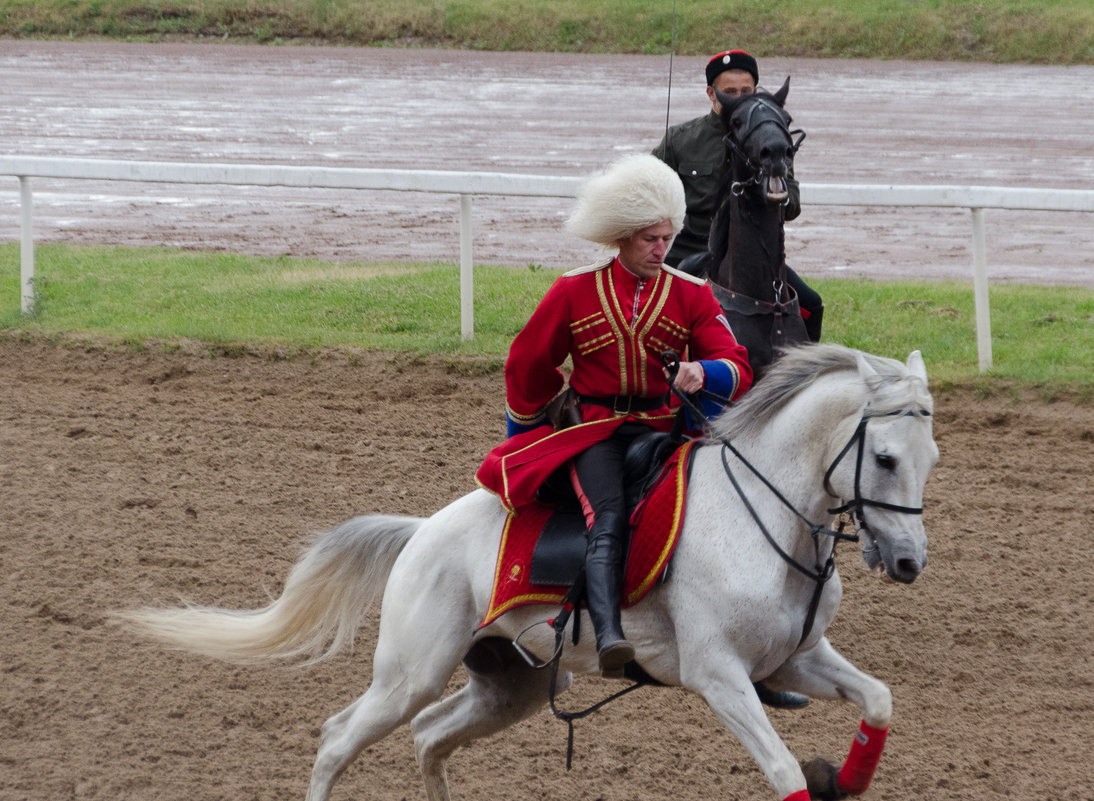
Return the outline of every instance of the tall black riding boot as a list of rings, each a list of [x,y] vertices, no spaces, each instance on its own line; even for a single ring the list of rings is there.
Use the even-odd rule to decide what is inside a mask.
[[[624,637],[620,620],[620,603],[623,579],[623,546],[627,522],[625,518],[615,513],[604,513],[598,516],[589,532],[585,561],[586,587],[586,601],[595,632],[601,675],[608,678],[622,678],[624,665],[634,659],[635,649]]]

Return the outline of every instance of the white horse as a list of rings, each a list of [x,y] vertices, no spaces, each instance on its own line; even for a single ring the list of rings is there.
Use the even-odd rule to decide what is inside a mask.
[[[867,565],[900,582],[911,583],[926,565],[926,538],[920,515],[924,484],[938,456],[931,425],[932,402],[922,358],[914,351],[905,364],[837,346],[821,345],[796,349],[777,362],[756,388],[712,424],[709,440],[695,449],[685,524],[675,552],[671,579],[654,587],[640,604],[623,612],[623,626],[644,671],[662,684],[683,686],[700,695],[755,759],[780,798],[797,800],[862,792],[873,775],[893,709],[890,689],[840,656],[824,635],[840,604],[841,583],[829,561],[835,543],[828,530],[806,521],[832,522],[832,508],[846,500],[858,523]],[[558,611],[541,605],[516,608],[477,631],[489,601],[505,511],[493,494],[479,489],[429,517],[361,516],[315,538],[288,576],[282,595],[263,609],[236,611],[197,607],[129,612],[122,616],[175,647],[247,664],[283,659],[319,661],[351,643],[364,612],[383,593],[372,683],[363,696],[324,723],[308,795],[309,801],[326,801],[338,777],[361,751],[409,721],[429,801],[448,801],[445,761],[459,747],[522,720],[547,705],[551,670],[536,670],[517,656],[511,642],[520,632]],[[818,699],[849,699],[861,708],[863,722],[841,771],[821,762],[804,770],[770,725],[752,684],[759,680]],[[573,675],[599,671],[592,637],[572,646],[568,634],[556,678],[559,693],[569,688]],[[519,641],[539,658],[549,659],[556,643],[552,629],[534,625]],[[463,659],[471,678],[461,690],[441,700],[447,683]],[[582,632],[593,631],[583,612]]]

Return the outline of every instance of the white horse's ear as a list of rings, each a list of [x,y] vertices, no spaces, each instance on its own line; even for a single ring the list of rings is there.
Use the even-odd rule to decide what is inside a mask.
[[[856,353],[857,366],[860,376],[866,381],[872,378],[877,378],[879,373],[870,365],[865,356],[865,354],[860,351]]]
[[[908,357],[906,365],[909,370],[914,376],[920,378],[927,385],[928,379],[924,361],[921,352],[915,349]]]

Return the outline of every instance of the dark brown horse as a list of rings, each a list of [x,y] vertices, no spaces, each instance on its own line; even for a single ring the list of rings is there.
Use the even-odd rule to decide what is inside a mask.
[[[708,278],[738,340],[747,347],[752,368],[759,376],[781,348],[809,339],[800,311],[798,294],[787,280],[783,227],[784,209],[788,199],[787,177],[805,132],[790,130],[791,118],[784,106],[789,87],[789,78],[775,94],[762,91],[733,98],[718,93],[728,152],[728,168],[720,189],[720,198],[712,225],[707,270]]]

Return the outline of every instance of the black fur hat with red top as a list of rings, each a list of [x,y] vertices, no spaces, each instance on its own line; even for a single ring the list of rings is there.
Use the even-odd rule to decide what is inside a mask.
[[[709,60],[705,70],[708,86],[713,84],[716,77],[723,72],[729,70],[742,70],[751,74],[755,83],[759,83],[757,62],[751,55],[742,50],[729,50],[715,55]]]

